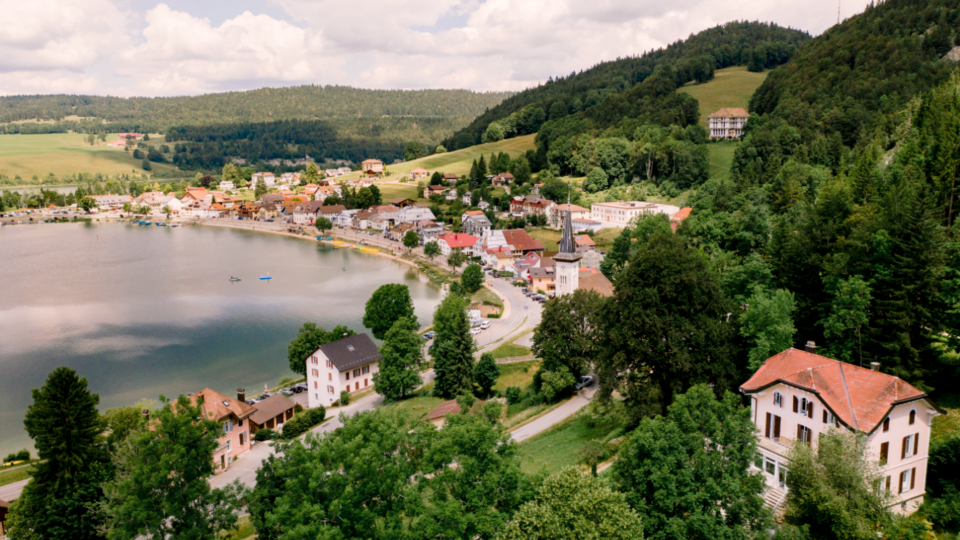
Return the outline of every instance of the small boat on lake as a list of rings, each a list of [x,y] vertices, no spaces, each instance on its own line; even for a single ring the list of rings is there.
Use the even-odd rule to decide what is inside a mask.
[[[237,282],[241,281],[241,278],[237,277],[231,276],[229,280],[231,282]]]

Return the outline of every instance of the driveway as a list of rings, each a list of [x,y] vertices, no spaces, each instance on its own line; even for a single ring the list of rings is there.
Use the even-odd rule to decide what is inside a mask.
[[[550,428],[571,416],[587,405],[592,400],[597,389],[597,385],[594,385],[582,391],[575,396],[543,416],[527,424],[522,426],[511,432],[512,439],[516,442],[521,442]]]

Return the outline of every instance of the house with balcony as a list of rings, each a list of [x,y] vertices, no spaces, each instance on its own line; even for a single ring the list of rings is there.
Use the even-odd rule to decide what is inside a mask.
[[[377,159],[367,159],[361,162],[361,170],[365,172],[365,173],[382,174],[384,170],[384,164],[381,160]]]
[[[492,224],[483,211],[477,210],[464,212],[461,217],[461,230],[469,234],[480,237],[491,230]]]
[[[783,504],[786,494],[786,479],[789,474],[787,455],[792,445],[801,444],[816,446],[819,435],[827,430],[840,429],[865,435],[871,458],[880,462],[882,473],[881,488],[891,492],[894,498],[894,510],[909,515],[922,504],[925,492],[928,451],[932,419],[942,413],[926,394],[898,377],[882,373],[877,362],[868,369],[815,354],[816,346],[809,341],[803,351],[791,348],[768,359],[739,390],[750,399],[752,417],[759,435],[757,466],[764,476],[769,490],[764,498],[776,509]]]
[[[439,237],[437,241],[443,256],[448,256],[452,254],[454,250],[462,250],[467,253],[472,253],[473,248],[479,241],[479,237],[464,233],[457,233],[455,234],[447,234]]]
[[[378,362],[382,358],[376,346],[366,333],[362,333],[323,345],[305,359],[306,364],[308,391],[308,407],[313,408],[321,405],[327,407],[340,400],[342,390],[354,394],[373,387],[372,375],[378,372]]]
[[[213,454],[217,474],[227,470],[232,462],[251,449],[249,417],[256,413],[256,409],[244,401],[245,396],[243,389],[238,389],[238,395],[237,399],[225,395],[208,388],[206,388],[189,396],[192,406],[199,408],[203,419],[215,421],[220,424],[222,433],[218,440],[218,445]]]
[[[724,139],[732,139],[742,137],[746,122],[749,117],[749,113],[743,108],[736,107],[734,108],[722,108],[708,117],[708,124],[711,138]]]

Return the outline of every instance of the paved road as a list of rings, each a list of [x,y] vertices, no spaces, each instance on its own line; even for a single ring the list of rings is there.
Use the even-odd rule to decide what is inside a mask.
[[[522,426],[511,432],[511,436],[514,441],[520,442],[544,431],[571,416],[591,402],[597,389],[595,385],[584,390],[545,415],[527,424]]]
[[[8,484],[4,486],[0,486],[0,500],[6,501],[10,501],[18,498],[23,489],[30,480],[26,479],[21,481]]]

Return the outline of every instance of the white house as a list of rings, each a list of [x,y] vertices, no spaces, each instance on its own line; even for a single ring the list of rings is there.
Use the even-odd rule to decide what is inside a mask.
[[[373,386],[372,375],[378,372],[378,362],[382,357],[371,339],[363,333],[323,345],[306,359],[308,394],[308,407],[313,408],[321,405],[327,408],[340,399],[341,392],[357,393]]]
[[[305,225],[312,225],[317,219],[318,213],[322,206],[322,201],[310,201],[301,203],[294,209],[293,218],[294,223]]]
[[[393,218],[397,224],[402,223],[413,223],[426,220],[429,221],[435,221],[436,217],[430,209],[413,206],[407,206],[398,210]]]
[[[255,187],[259,180],[262,179],[267,187],[272,187],[276,183],[275,174],[268,172],[259,172],[253,174],[251,179],[253,187]]]
[[[466,191],[468,192],[463,193],[461,200],[464,205],[469,207],[471,205],[472,199],[472,192]]]
[[[460,233],[455,234],[447,234],[439,237],[437,242],[441,250],[442,255],[449,256],[456,249],[460,249],[466,252],[472,253],[473,248],[478,242],[479,238],[468,234]]]
[[[896,510],[906,514],[913,513],[922,502],[925,491],[931,420],[942,413],[926,394],[899,378],[880,372],[877,362],[867,369],[814,354],[815,345],[809,341],[805,351],[791,348],[768,359],[739,390],[751,399],[752,417],[759,434],[759,456],[756,465],[763,473],[774,500],[783,501],[786,492],[787,456],[791,444],[817,445],[817,435],[833,428],[866,434],[871,459],[880,461],[882,469],[882,488],[894,494]]]
[[[457,193],[456,189],[451,189],[451,190],[447,192],[445,198],[446,200],[451,201],[456,200],[458,196]]]
[[[333,224],[342,227],[348,227],[352,226],[353,220],[355,215],[362,210],[356,209],[351,210],[344,210],[338,214],[336,220],[332,220]]]
[[[708,121],[709,129],[711,138],[723,138],[728,139],[741,137],[746,123],[749,117],[749,113],[744,108],[722,108],[709,116]]]
[[[170,213],[177,214],[180,212],[183,207],[183,203],[176,196],[162,196],[143,199],[141,205],[149,207],[151,215],[159,215],[163,214],[165,209],[169,209]]]
[[[234,183],[231,181],[221,181],[218,185],[219,190],[223,191],[232,190],[235,188]]]
[[[131,203],[133,202],[133,198],[128,195],[121,195],[113,194],[111,195],[92,196],[100,210],[108,210],[122,208],[124,204]]]
[[[681,210],[677,206],[639,201],[619,201],[615,202],[593,203],[591,207],[591,220],[601,222],[603,228],[625,228],[631,223],[633,219],[643,214],[665,214],[669,218]]]

